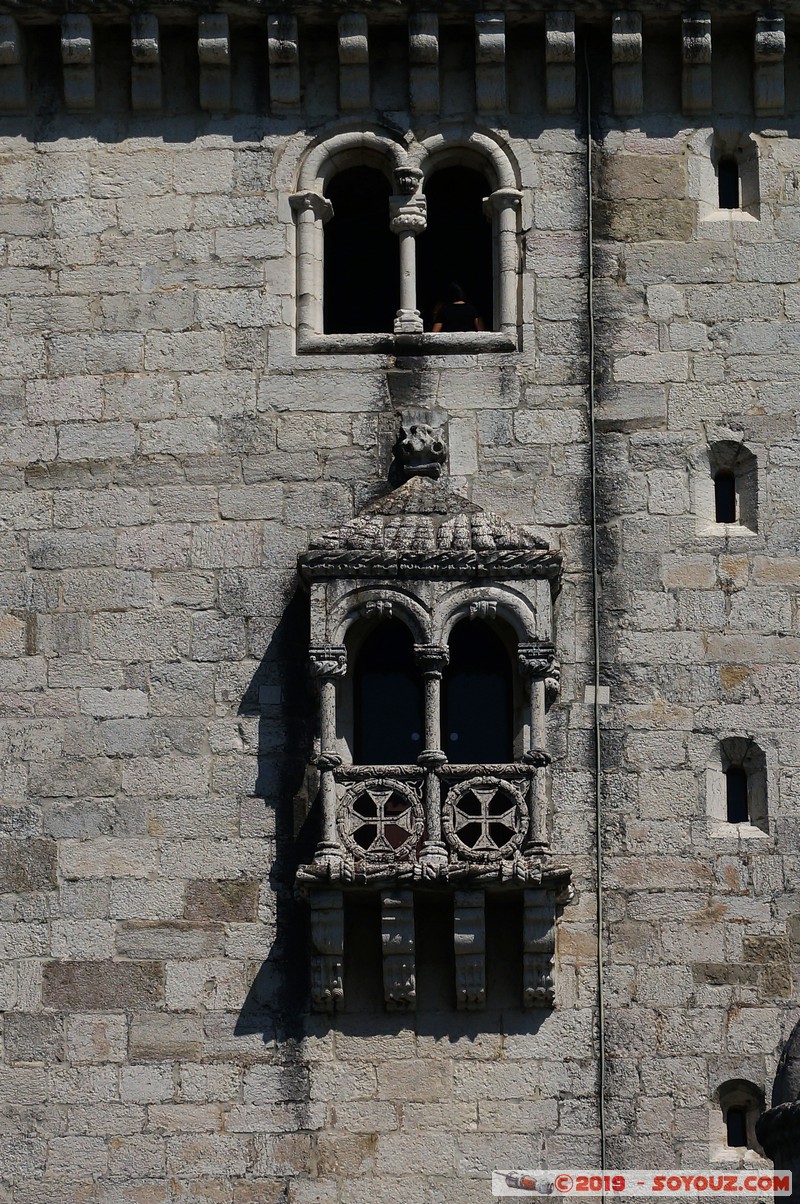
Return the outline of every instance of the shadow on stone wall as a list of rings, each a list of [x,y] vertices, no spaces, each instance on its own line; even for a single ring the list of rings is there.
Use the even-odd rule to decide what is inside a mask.
[[[237,1023],[237,1034],[262,1033],[265,1041],[300,1037],[303,1032],[303,1014],[308,1005],[308,924],[305,906],[294,898],[293,885],[297,865],[311,858],[318,839],[318,803],[307,809],[305,787],[306,768],[311,750],[313,711],[313,699],[308,671],[308,601],[299,586],[283,612],[257,671],[240,702],[239,715],[258,715],[258,770],[253,792],[274,820],[275,857],[269,877],[275,912],[275,937],[268,956],[256,974]]]

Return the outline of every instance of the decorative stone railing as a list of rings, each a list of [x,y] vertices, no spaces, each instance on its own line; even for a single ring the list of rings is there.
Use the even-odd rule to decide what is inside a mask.
[[[540,754],[534,759],[504,764],[458,765],[441,761],[433,765],[332,766],[327,759],[320,767],[323,794],[335,798],[335,823],[310,864],[299,867],[298,883],[330,882],[388,884],[424,879],[430,881],[486,882],[515,880],[533,885],[542,882],[542,868],[549,852],[546,837],[546,755]]]

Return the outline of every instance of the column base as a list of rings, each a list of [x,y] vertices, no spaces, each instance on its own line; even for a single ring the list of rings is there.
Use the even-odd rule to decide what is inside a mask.
[[[402,309],[401,307],[397,312],[394,322],[393,330],[395,334],[415,334],[424,332],[424,326],[422,318],[418,310]]]

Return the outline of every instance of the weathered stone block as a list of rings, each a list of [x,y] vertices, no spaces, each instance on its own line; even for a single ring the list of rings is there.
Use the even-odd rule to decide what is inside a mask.
[[[45,962],[43,970],[43,1000],[45,1006],[72,1011],[107,1011],[111,1009],[127,1010],[133,1007],[153,1007],[164,1000],[164,969],[162,963],[151,961],[57,962]]]
[[[246,879],[235,879],[231,880],[198,880],[187,883],[185,894],[185,915],[190,920],[231,921],[242,922],[256,919],[258,904],[258,882]]]
[[[55,889],[57,884],[57,845],[52,839],[34,838],[29,840],[5,839],[0,840],[0,893],[17,893]]]

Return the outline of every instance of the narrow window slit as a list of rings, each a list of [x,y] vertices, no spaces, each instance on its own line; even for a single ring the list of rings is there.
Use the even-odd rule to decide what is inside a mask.
[[[715,475],[714,480],[715,510],[715,522],[720,523],[735,523],[737,519],[736,477],[733,471],[720,468]]]
[[[733,156],[724,156],[719,159],[718,171],[719,209],[735,210],[741,208],[740,174],[738,160]]]
[[[740,767],[731,766],[725,771],[726,787],[727,821],[733,824],[747,822],[749,818],[748,799],[748,783],[746,771]]]

